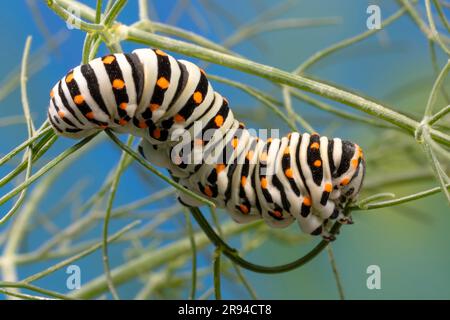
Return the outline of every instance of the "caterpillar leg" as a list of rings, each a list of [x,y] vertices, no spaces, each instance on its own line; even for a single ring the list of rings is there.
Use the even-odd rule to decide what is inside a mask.
[[[330,242],[335,240],[337,238],[329,232],[325,226],[325,223],[324,223],[316,229],[311,232],[310,234],[313,235],[321,235],[324,240]]]
[[[336,217],[335,220],[342,224],[354,224],[353,220],[351,216],[352,215],[346,216],[344,214],[344,209],[338,206],[335,206],[335,210],[334,215]]]
[[[314,212],[323,219],[328,219],[332,221],[337,221],[342,224],[353,224],[353,220],[352,220],[351,216],[346,216],[345,217],[343,208],[339,207],[333,200],[328,200],[325,205],[319,204],[320,205],[314,207]]]
[[[342,224],[354,224],[354,222],[351,216],[344,216],[342,212],[341,217],[338,221]]]

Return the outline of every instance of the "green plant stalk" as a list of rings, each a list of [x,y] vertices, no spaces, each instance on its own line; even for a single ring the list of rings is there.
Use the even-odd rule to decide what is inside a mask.
[[[439,74],[440,70],[437,59],[437,55],[434,42],[430,40],[428,40],[429,47],[430,51],[431,60],[434,71],[436,74],[437,75]],[[446,91],[444,87],[442,87],[440,91],[446,102],[446,103],[450,103],[450,98]]]
[[[239,31],[234,34],[223,41],[223,46],[229,48],[234,46],[241,42],[245,39],[248,39],[262,33],[270,31],[270,32],[278,30],[302,28],[322,26],[335,25],[339,23],[340,19],[336,17],[332,17],[328,18],[291,18],[275,20],[260,22],[242,27]]]
[[[33,149],[33,157],[32,162],[35,163],[42,155],[46,153],[53,143],[56,141],[57,137],[51,132],[38,142]],[[25,170],[28,164],[28,159],[26,159],[23,161],[11,171],[7,175],[0,179],[0,187],[8,183],[18,175],[24,170]]]
[[[127,40],[169,50],[225,66],[237,69],[272,81],[281,84],[283,84],[310,92],[345,104],[389,122],[410,132],[413,134],[419,125],[417,121],[375,102],[348,91],[326,84],[322,82],[286,72],[279,69],[261,64],[245,59],[218,52],[202,47],[182,41],[168,38],[146,32],[139,29],[118,24],[117,30],[120,34],[124,35]],[[450,136],[447,135],[433,128],[430,133],[434,139],[443,144],[450,146]],[[68,4],[67,0],[58,0],[59,3],[64,3]],[[82,13],[86,13],[86,7],[79,6],[84,9]]]
[[[73,299],[67,296],[53,291],[44,289],[33,285],[19,282],[14,282],[0,281],[0,288],[20,288],[29,290],[53,297],[59,299],[68,300]]]
[[[239,279],[243,284],[250,296],[253,300],[258,300],[258,297],[255,291],[248,281],[247,280],[244,275],[240,268],[233,262],[232,263],[233,267]]]
[[[127,152],[123,151],[117,167],[115,171],[110,189],[110,193],[108,198],[106,210],[103,227],[102,238],[102,258],[105,274],[107,278],[108,286],[112,295],[115,300],[120,300],[120,299],[116,290],[113,282],[111,278],[109,261],[108,250],[108,229],[114,201],[117,190],[119,184],[120,178],[126,167],[127,157]],[[129,148],[132,144],[134,139],[133,135],[129,135],[127,145]]]
[[[345,296],[341,278],[338,271],[336,262],[332,248],[330,244],[327,247],[328,259],[329,257],[330,264],[332,268],[333,276],[334,276],[340,300],[345,300]]]
[[[442,188],[440,187],[436,187],[410,195],[396,199],[383,201],[375,203],[370,203],[366,204],[362,207],[353,206],[351,209],[352,211],[367,210],[371,210],[388,207],[394,206],[420,199],[436,194],[442,191]],[[450,188],[450,184],[446,184],[446,188],[448,189]]]
[[[92,42],[96,39],[95,35],[89,34],[90,33],[86,34],[85,39],[83,44],[82,57],[82,64],[87,64],[90,60],[90,54],[92,46]]]
[[[328,241],[322,240],[316,246],[303,256],[290,263],[276,266],[264,266],[255,264],[240,257],[235,249],[231,248],[211,227],[198,208],[190,208],[191,213],[204,232],[208,237],[212,243],[214,243],[216,247],[220,247],[223,254],[236,264],[244,268],[254,272],[261,273],[272,274],[285,272],[293,270],[305,264],[310,261],[315,257],[328,245]],[[336,234],[339,230],[342,224],[335,223],[329,232],[332,234]],[[347,215],[350,211],[346,211]]]
[[[352,121],[356,121],[373,126],[377,127],[393,129],[399,129],[399,128],[379,121],[368,117],[360,116],[356,114],[351,113],[335,108],[330,105],[319,100],[313,98],[305,94],[298,90],[292,90],[290,93],[293,97],[308,103],[312,106],[324,111],[334,114],[338,116]]]
[[[0,293],[4,294],[4,295],[22,299],[23,300],[54,300],[53,298],[49,298],[41,296],[32,295],[28,294],[16,293],[18,292],[2,289],[0,289]]]
[[[73,157],[54,169],[51,175],[46,176],[42,181],[32,192],[29,199],[14,221],[12,223],[8,235],[7,241],[4,247],[0,262],[0,266],[2,270],[3,279],[11,282],[17,280],[16,266],[18,262],[17,258],[18,254],[17,252],[23,243],[23,239],[29,229],[30,222],[33,214],[36,214],[36,208],[47,192],[50,187],[60,175],[77,157]],[[3,224],[6,218],[7,217],[3,217],[2,222]],[[79,152],[77,156],[82,155]]]
[[[432,35],[431,36],[431,32],[426,24],[422,19],[419,14],[408,0],[397,0],[398,3],[405,8],[406,8],[408,15],[410,16],[414,23],[416,23],[419,28],[424,35],[429,39],[432,41],[436,41]]]
[[[33,183],[42,176],[50,170],[54,168],[60,162],[72,154],[76,151],[80,149],[90,141],[93,139],[94,135],[86,138],[81,141],[63,152],[45,165],[33,175],[28,179],[2,197],[0,199],[0,205],[2,205],[9,200]]]
[[[188,255],[190,252],[191,244],[188,238],[184,238],[156,250],[150,250],[120,266],[113,269],[111,275],[116,285],[119,285],[131,279],[148,270],[152,270],[177,258],[183,255]],[[88,282],[78,290],[70,293],[69,295],[75,298],[80,298],[87,299],[95,297],[103,293],[108,289],[105,276],[102,275]],[[237,224],[233,222],[228,222],[223,227],[224,235],[231,236],[243,233],[253,228],[256,224]],[[201,231],[195,233],[194,237],[198,250],[205,248],[210,242],[206,235]]]
[[[317,52],[296,68],[294,72],[296,74],[301,74],[307,69],[320,60],[330,55],[335,52],[348,47],[361,41],[366,39],[372,35],[383,29],[392,23],[400,18],[406,12],[406,8],[403,7],[395,13],[387,18],[382,20],[381,29],[371,29],[367,31],[362,33],[339,42],[323,50]]]
[[[102,10],[102,0],[97,0],[95,15],[95,23],[98,24],[101,22]]]
[[[449,113],[450,113],[450,105],[447,106],[443,108],[432,116],[428,121],[428,123],[430,126],[437,122],[438,121]]]
[[[112,141],[117,144],[120,148],[128,153],[132,157],[140,164],[153,173],[180,191],[185,193],[204,204],[210,206],[215,207],[215,204],[209,200],[187,189],[181,185],[170,179],[165,176],[151,165],[137,153],[129,147],[124,144],[110,131],[106,130],[107,135],[111,138]]]
[[[148,10],[147,0],[139,0],[139,19],[142,21],[149,21]]]
[[[237,55],[237,54],[222,46],[216,44],[208,39],[186,30],[173,26],[166,24],[155,22],[147,21],[143,20],[132,25],[138,28],[138,29],[143,28],[147,29],[151,32],[158,32],[187,39],[205,47],[230,54]],[[82,18],[91,21],[95,21],[95,14],[94,10],[87,6],[83,4],[66,0],[57,0],[58,3],[63,6],[66,7],[73,5],[80,9],[80,14]]]
[[[207,48],[232,55],[239,56],[240,55],[228,49],[190,31],[185,30],[177,27],[162,23],[145,21],[141,21],[132,25],[132,27],[153,33],[155,32],[159,32],[163,34],[168,35],[179,37],[193,42],[206,48]]]
[[[34,134],[35,128],[32,120],[27,92],[28,68],[27,68],[30,49],[31,45],[32,37],[28,36],[26,41],[22,59],[21,68],[21,77],[20,75],[21,83],[21,100],[24,114],[27,124],[28,138],[31,138]]]
[[[441,5],[439,1],[437,0],[433,0],[433,3],[436,8],[437,11],[439,16],[442,23],[445,27],[448,33],[450,33],[450,25],[447,19],[446,18]]]
[[[237,275],[239,279],[247,290],[252,298],[256,300],[257,296],[255,292],[249,283],[240,269],[235,263],[235,262],[231,261],[231,263],[234,268]],[[221,225],[218,218],[216,210],[214,208],[210,208],[211,217],[215,226],[217,230],[217,233],[219,237],[225,240],[221,226]]]
[[[110,10],[106,13],[105,17],[102,22],[103,26],[109,27],[113,24],[116,18],[127,2],[127,0],[116,0],[113,5],[112,5]]]
[[[435,174],[437,180],[441,185],[441,189],[444,194],[446,198],[448,203],[450,204],[450,192],[447,190],[446,185],[449,179],[448,177],[442,169],[442,168],[434,152],[434,151],[428,142],[429,137],[428,132],[424,132],[424,138],[425,140],[423,144],[423,147]]]
[[[334,114],[340,117],[365,123],[366,124],[378,127],[381,127],[393,129],[397,129],[397,127],[380,122],[375,119],[370,118],[361,116],[337,109],[328,104],[313,98],[303,93],[298,90],[292,90],[291,93],[292,96],[308,103],[312,106],[324,111]],[[282,107],[283,103],[271,95],[269,95],[249,85],[216,75],[208,74],[208,78],[237,88],[243,91],[248,93],[256,98],[256,96],[259,96],[265,100],[270,102],[278,107]],[[284,118],[286,116],[283,114]]]
[[[71,264],[76,261],[96,251],[102,247],[102,241],[93,245],[79,253],[56,264],[42,271],[32,275],[22,280],[23,283],[28,283],[33,282],[55,272],[55,271],[59,270],[64,267]],[[141,222],[137,220],[129,224],[114,234],[109,237],[107,241],[109,243],[113,242],[121,237],[130,230]]]
[[[413,134],[420,124],[417,121],[375,102],[348,91],[326,84],[322,82],[297,75],[272,67],[241,58],[228,55],[178,40],[166,38],[158,35],[146,33],[136,29],[123,26],[126,30],[127,40],[135,42],[158,47],[201,59],[259,76],[280,84],[284,84],[293,87],[317,94],[324,97],[343,103],[384,120],[408,131]],[[450,136],[439,131],[432,129],[430,132],[434,139],[450,147]]]
[[[444,82],[447,75],[450,70],[450,58],[442,69],[434,83],[431,92],[429,96],[424,114],[424,118],[428,120],[432,115],[432,109],[437,98],[438,93]]]
[[[66,9],[60,6],[59,1],[55,0],[46,0],[47,4],[49,8],[53,11],[65,21],[70,21],[74,22],[70,24],[76,24],[82,30],[86,32],[98,32],[103,31],[105,30],[105,26],[101,24],[99,24],[89,23],[84,21],[70,13],[66,11]]]
[[[390,198],[391,199],[395,198],[395,194],[391,193],[377,193],[379,194],[375,194],[361,200],[357,202],[356,206],[362,208],[366,208],[369,203],[379,200],[384,199]]]
[[[53,129],[49,127],[47,127],[40,131],[38,130],[39,134],[38,132],[34,137],[28,139],[22,143],[0,159],[0,166],[1,166],[10,160],[24,149],[37,140],[46,134],[51,131],[53,131]]]
[[[434,21],[433,15],[431,11],[431,7],[430,0],[425,0],[425,6],[428,20],[431,32],[433,39],[435,39],[444,52],[449,56],[450,56],[450,51],[449,49],[443,41],[439,33],[436,28]]]
[[[21,83],[21,97],[23,110],[27,125],[28,134],[28,138],[32,138],[35,134],[35,130],[31,116],[30,111],[28,97],[26,88],[27,78],[27,67],[32,38],[28,35],[26,42],[23,55],[21,66],[21,77],[20,75]],[[24,189],[20,194],[18,198],[15,202],[11,208],[4,216],[1,220],[6,221],[13,216],[16,211],[21,207],[26,196],[27,189]],[[27,165],[25,175],[25,181],[31,176],[32,167],[33,149],[31,143],[28,147],[23,159],[27,159]]]
[[[189,212],[186,210],[184,210],[186,222],[186,227],[189,239],[191,246],[192,257],[191,270],[191,289],[189,297],[190,300],[195,300],[196,295],[197,281],[197,248],[192,224]]]
[[[146,197],[141,199],[116,208],[114,209],[113,216],[120,215],[124,213],[133,211],[144,206],[174,194],[175,192],[174,188],[170,187],[166,188],[158,191]]]
[[[213,261],[213,268],[214,288],[215,298],[216,300],[220,300],[222,299],[221,294],[221,261],[220,256],[221,258],[221,252],[220,247],[217,247],[214,252]]]
[[[282,95],[284,103],[284,107],[287,111],[288,115],[286,117],[296,119],[299,124],[308,132],[311,133],[315,132],[315,130],[304,118],[294,111],[292,104],[292,100],[288,90],[287,90],[285,86],[282,91]],[[296,128],[294,131],[298,131]]]

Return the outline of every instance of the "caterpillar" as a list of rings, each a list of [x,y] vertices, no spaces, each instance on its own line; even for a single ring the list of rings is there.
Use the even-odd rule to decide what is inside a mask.
[[[178,60],[158,49],[138,49],[128,54],[112,54],[92,60],[69,71],[51,90],[48,118],[56,134],[72,138],[82,138],[107,128],[120,133],[129,133],[143,138],[137,150],[151,163],[167,168],[173,179],[190,190],[209,199],[219,207],[224,208],[236,222],[241,223],[262,219],[272,227],[285,227],[296,221],[303,232],[313,235],[320,235],[328,241],[336,239],[329,231],[330,222],[338,221],[343,224],[352,223],[352,219],[343,214],[344,207],[356,198],[361,189],[365,173],[365,162],[362,149],[354,143],[336,138],[330,139],[314,134],[293,132],[283,137],[260,139],[235,118],[226,98],[214,91],[204,71],[193,63],[183,60]],[[200,206],[199,202],[184,193],[179,193],[178,200],[186,206]]]

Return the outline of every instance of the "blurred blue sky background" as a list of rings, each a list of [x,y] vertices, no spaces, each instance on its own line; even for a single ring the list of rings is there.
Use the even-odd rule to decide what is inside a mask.
[[[346,295],[350,299],[433,298],[450,298],[450,270],[449,237],[450,213],[442,195],[437,195],[415,202],[412,207],[421,212],[420,218],[411,218],[408,205],[401,211],[395,208],[355,214],[355,224],[344,228],[333,246]],[[421,116],[434,77],[426,39],[408,17],[404,16],[385,30],[355,46],[345,49],[311,68],[308,72],[318,78],[364,93],[417,118]],[[285,70],[292,70],[316,51],[338,41],[366,30],[366,9],[369,3],[380,5],[383,19],[399,9],[395,1],[318,0],[314,1],[299,1],[279,18],[298,17],[339,17],[342,21],[338,25],[267,32],[232,49],[253,60]],[[49,90],[70,68],[80,63],[84,33],[78,30],[69,30],[63,21],[46,7],[45,1],[34,1],[50,33],[62,35],[66,39],[45,57],[46,66],[31,77],[27,85],[34,122],[38,126],[45,120]],[[245,272],[260,298],[319,299],[334,299],[338,297],[336,287],[326,253],[324,251],[319,257],[300,269],[280,275],[264,275]],[[2,45],[0,52],[0,81],[6,80],[11,73],[18,70],[26,37],[33,35],[32,54],[46,47],[46,40],[36,23],[25,0],[3,2],[0,17]],[[230,15],[236,24],[242,25],[254,19],[263,11],[275,5],[279,1],[215,0],[225,11],[222,17],[212,14],[198,1],[188,1],[200,17],[200,22],[194,20],[187,9],[183,10],[177,22],[178,26],[197,33],[219,43],[237,28],[225,18]],[[109,171],[118,162],[120,151],[106,140],[75,162],[51,190],[39,211],[45,211],[61,197],[62,192],[81,179],[88,179],[89,186],[84,193],[86,198],[97,189]],[[383,144],[380,130],[342,120],[303,104],[296,103],[295,108],[321,132],[354,140],[364,147],[376,142]],[[216,83],[215,88],[221,91],[252,128],[269,126],[287,131],[286,126],[251,98],[235,89]],[[248,259],[266,264],[289,262],[305,252],[313,245],[290,246],[270,240],[251,254]],[[144,196],[161,188],[161,182],[155,177],[149,186],[141,181],[136,171],[130,169],[122,179],[116,203],[121,204]],[[27,137],[26,126],[22,125],[0,127],[0,151],[3,155]],[[266,81],[224,67],[209,65],[207,72],[246,82],[270,92],[277,92]],[[0,102],[0,117],[21,114],[20,91],[16,89]],[[172,0],[152,1],[150,17],[163,22],[168,20],[178,1]],[[79,262],[83,272],[83,282],[102,272],[101,255],[95,254]],[[382,290],[368,290],[366,286],[366,268],[373,264],[380,265],[382,272]],[[41,286],[64,292],[66,274],[61,270],[48,278],[37,283]],[[130,0],[118,20],[129,25],[138,19],[137,0]],[[238,286],[225,283],[224,298],[247,298],[245,291]],[[60,139],[43,159],[47,160],[74,143],[68,139]],[[27,246],[36,247],[48,238],[48,233],[32,233],[27,240]],[[427,181],[420,184],[421,189],[404,187],[385,191],[394,191],[401,195],[421,190],[436,183]],[[20,268],[21,278],[44,268],[44,263]],[[113,266],[124,259],[120,249],[110,251]],[[391,164],[396,168],[408,167],[408,155],[404,155]],[[368,167],[368,176],[376,178],[390,173],[374,172]],[[140,46],[123,42],[124,51],[129,51]],[[2,176],[12,169],[11,165],[0,168]],[[116,221],[110,226],[114,231],[124,225]],[[122,288],[123,297],[127,297],[127,288],[132,288],[131,284]],[[228,221],[228,216],[221,211],[221,220]],[[287,232],[296,233],[298,227],[292,226]],[[96,1],[83,1],[94,8]],[[107,53],[102,46],[101,54]]]

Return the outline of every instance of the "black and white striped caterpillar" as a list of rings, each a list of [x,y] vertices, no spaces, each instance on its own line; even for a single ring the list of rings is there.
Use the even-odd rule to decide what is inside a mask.
[[[321,235],[329,241],[335,238],[327,231],[328,221],[336,220],[342,223],[350,223],[352,219],[343,215],[343,207],[358,195],[364,178],[365,164],[361,148],[356,144],[336,138],[330,139],[313,134],[295,132],[281,138],[259,139],[235,119],[226,99],[214,91],[203,70],[188,61],[177,60],[160,50],[138,49],[129,54],[115,54],[95,59],[72,70],[53,87],[48,113],[48,118],[57,134],[74,138],[85,137],[105,128],[109,128],[118,132],[126,132],[143,138],[138,150],[146,159],[155,164],[167,168],[174,179],[187,188],[212,200],[217,206],[226,208],[234,220],[241,223],[263,218],[268,225],[275,227],[286,227],[296,219],[304,232],[314,235]],[[185,194],[180,194],[179,199],[184,205],[199,206],[197,202]]]

